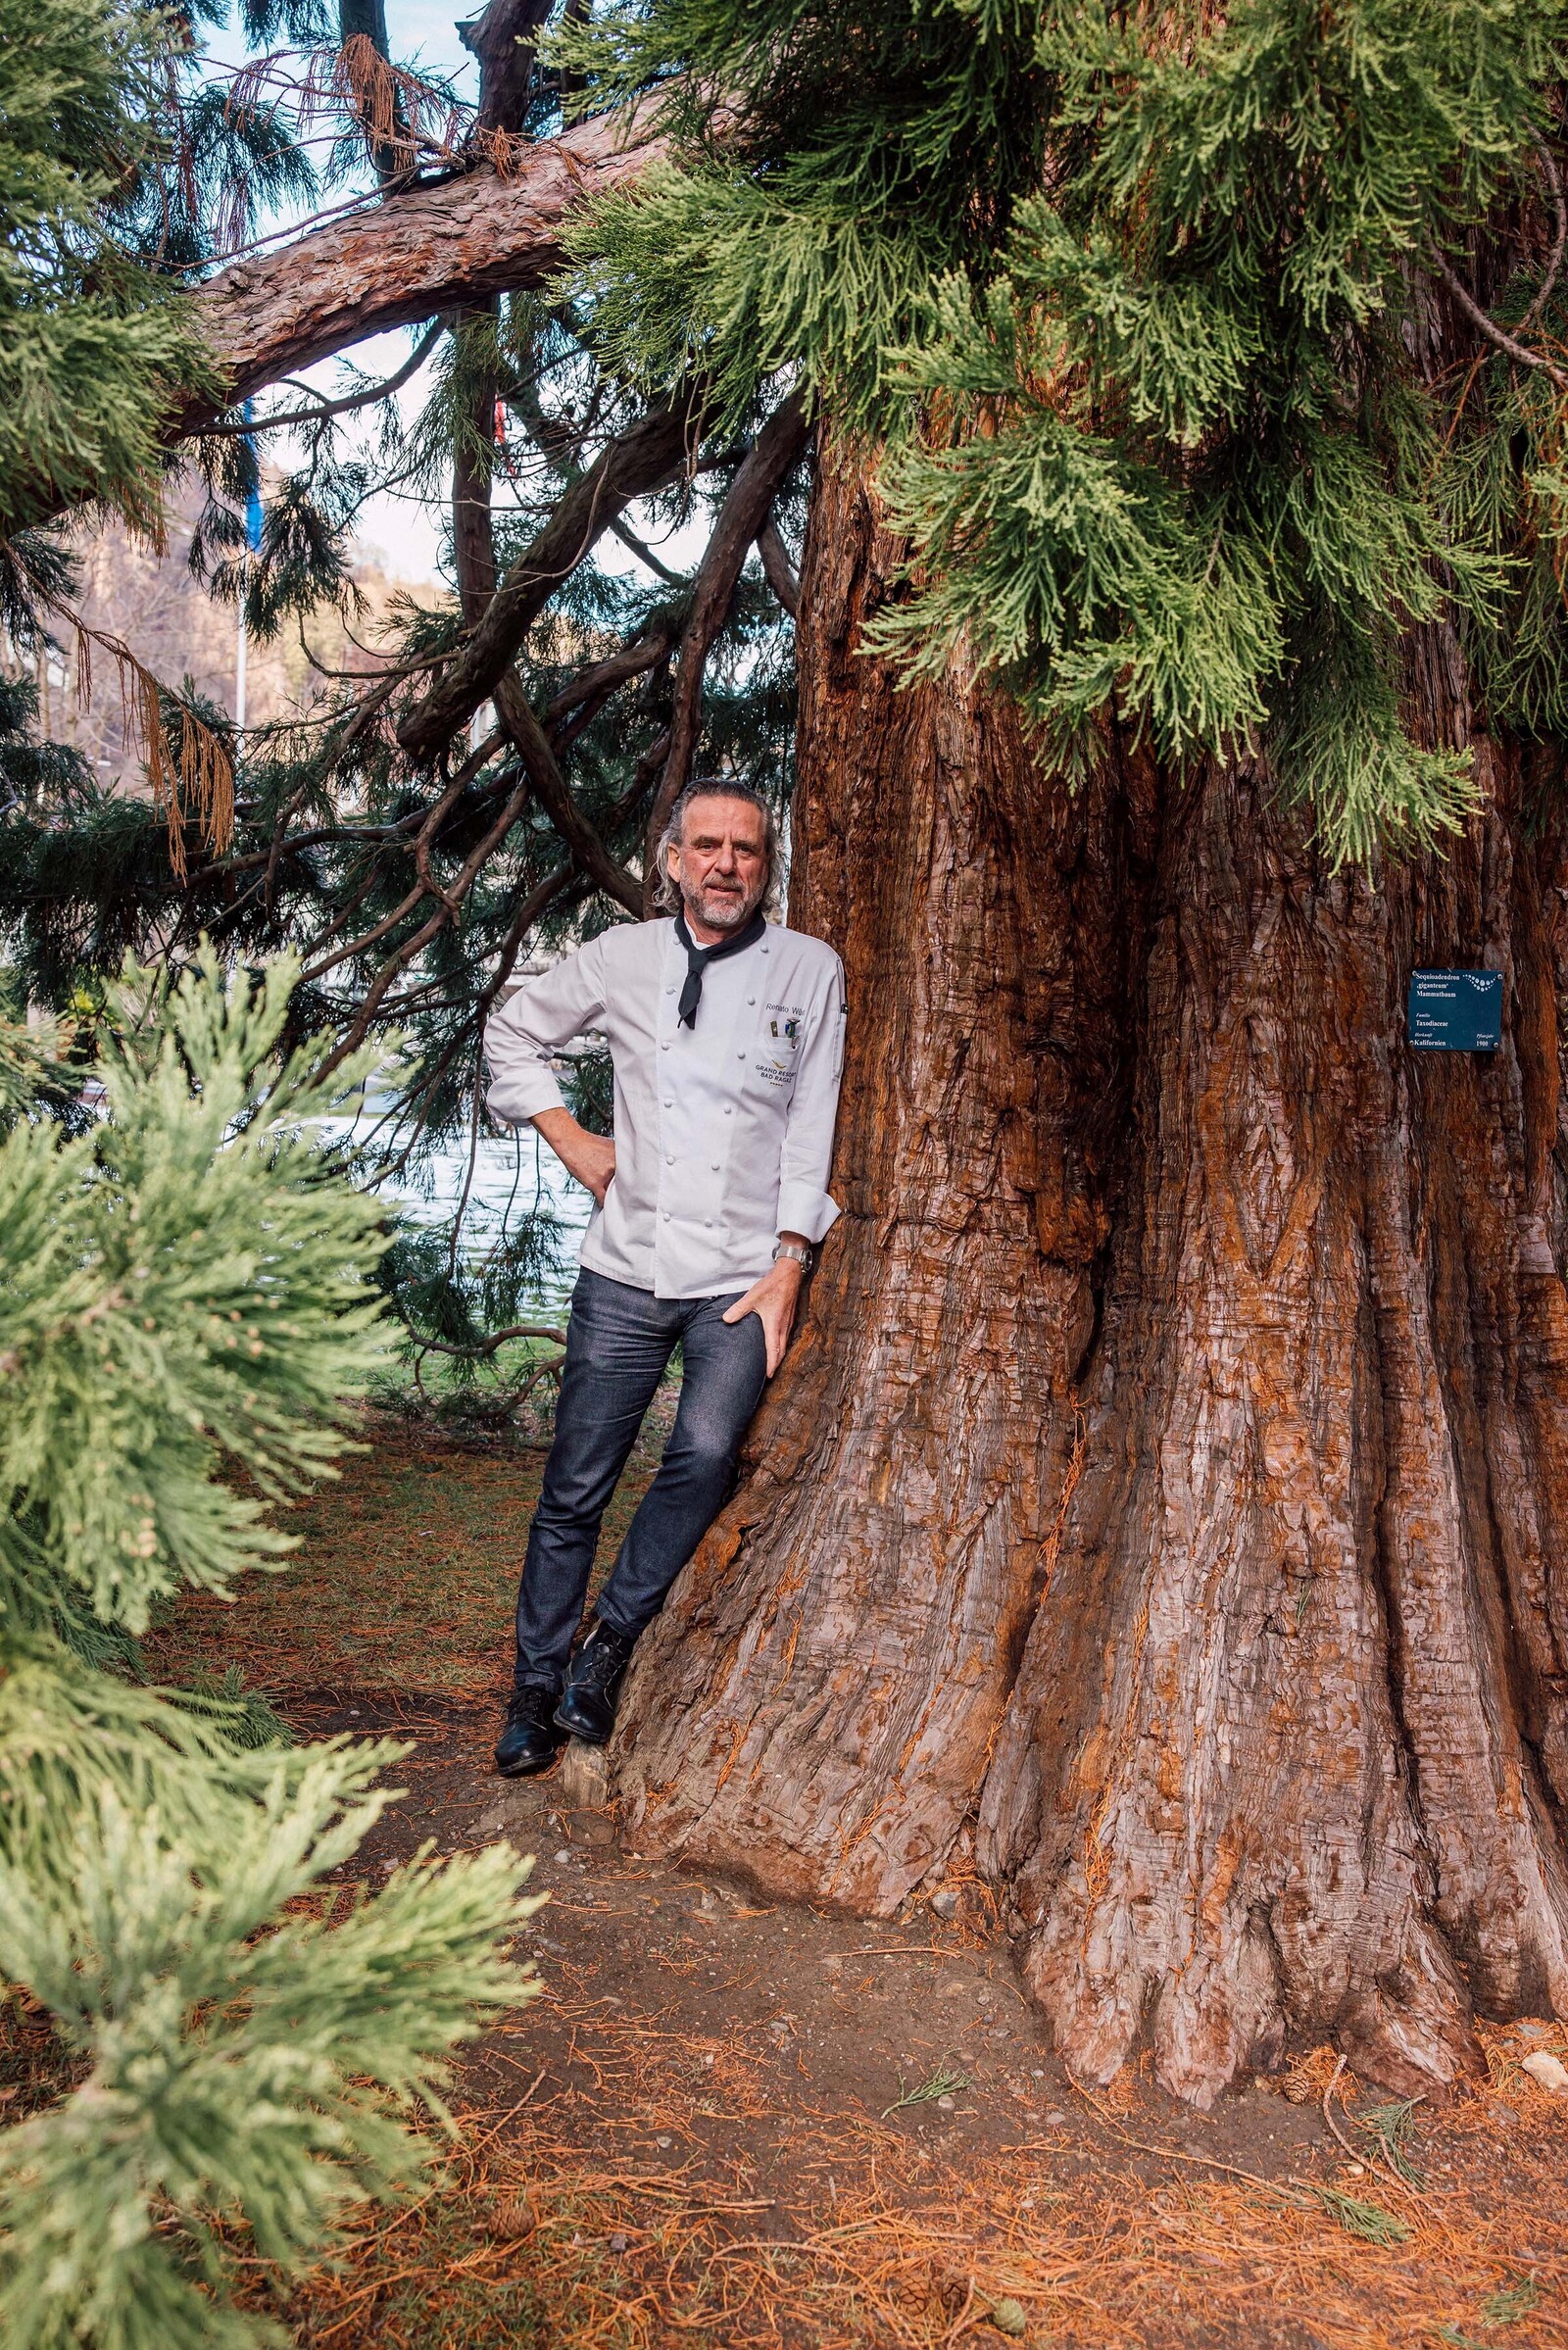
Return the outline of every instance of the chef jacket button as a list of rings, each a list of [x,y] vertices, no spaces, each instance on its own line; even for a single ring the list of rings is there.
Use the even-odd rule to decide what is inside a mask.
[[[675,991],[672,983],[664,988],[665,995],[672,995]]]
[[[666,1154],[665,1163],[671,1166],[675,1163],[673,1154]]]
[[[666,1222],[671,1220],[671,1211],[663,1211],[662,1219]]]
[[[673,1107],[673,1102],[672,1098],[664,1098],[662,1106],[667,1107]]]
[[[765,955],[769,951],[768,945],[764,943],[760,949],[761,954]]]
[[[718,1171],[721,1165],[720,1161],[715,1160],[710,1162],[710,1166],[713,1171]]]
[[[744,1047],[737,1050],[737,1056],[744,1060],[747,1056],[747,1051]]]
[[[662,1050],[669,1051],[669,1039],[662,1040]]]
[[[732,1104],[725,1104],[723,1107],[723,1114],[727,1116],[732,1114]]]
[[[756,1002],[756,995],[748,995],[747,1002],[749,1005],[755,1005]]]
[[[710,1217],[705,1220],[705,1229],[712,1229],[713,1220]]]

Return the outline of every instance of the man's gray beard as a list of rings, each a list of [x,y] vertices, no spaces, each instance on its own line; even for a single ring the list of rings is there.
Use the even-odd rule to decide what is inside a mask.
[[[721,911],[710,911],[704,906],[703,893],[681,886],[682,903],[689,918],[694,917],[711,929],[731,931],[740,929],[761,903],[766,887],[765,883],[754,896],[736,899],[725,896],[718,900]]]

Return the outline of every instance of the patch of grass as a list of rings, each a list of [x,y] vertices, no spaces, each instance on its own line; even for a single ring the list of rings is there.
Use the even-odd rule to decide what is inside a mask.
[[[500,1444],[461,1445],[421,1428],[371,1415],[366,1427],[375,1448],[347,1457],[340,1476],[274,1515],[277,1526],[300,1540],[282,1574],[249,1575],[231,1604],[203,1593],[185,1593],[143,1646],[153,1677],[186,1684],[205,1673],[210,1687],[237,1666],[247,1682],[273,1691],[354,1687],[483,1698],[500,1688],[508,1677],[510,1634],[517,1581],[542,1476],[543,1453]],[[653,1470],[664,1429],[650,1422],[606,1515],[596,1566],[596,1581],[608,1570]]]

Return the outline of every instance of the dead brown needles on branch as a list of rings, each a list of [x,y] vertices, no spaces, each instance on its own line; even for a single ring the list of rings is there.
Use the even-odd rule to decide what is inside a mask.
[[[155,804],[167,816],[171,863],[181,881],[187,872],[184,837],[187,823],[194,823],[205,848],[220,856],[231,846],[234,824],[234,774],[231,754],[215,730],[183,704],[174,704],[179,747],[172,749],[165,710],[166,689],[118,636],[89,626],[74,612],[55,604],[53,608],[74,633],[77,649],[77,691],[83,706],[91,697],[93,649],[108,654],[118,672],[126,740],[143,764]]]
[[[319,112],[341,109],[357,122],[371,152],[386,157],[397,171],[412,170],[423,157],[436,161],[457,161],[462,137],[463,115],[428,82],[384,59],[368,36],[355,33],[339,48],[314,54],[301,92],[301,115],[310,119]]]

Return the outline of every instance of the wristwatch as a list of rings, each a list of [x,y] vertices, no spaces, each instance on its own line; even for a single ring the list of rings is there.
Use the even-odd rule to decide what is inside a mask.
[[[814,1260],[814,1251],[808,1244],[790,1240],[779,1240],[774,1247],[773,1260],[787,1259],[795,1261],[801,1266],[804,1275],[810,1272]]]

